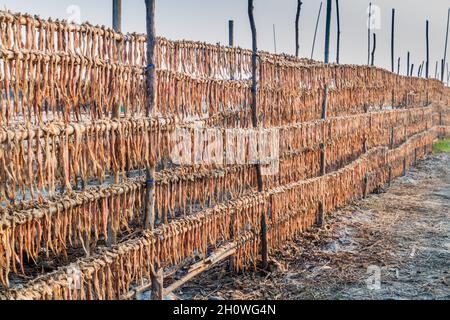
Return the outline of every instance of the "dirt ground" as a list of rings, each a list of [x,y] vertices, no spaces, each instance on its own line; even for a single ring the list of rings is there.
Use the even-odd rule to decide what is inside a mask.
[[[450,299],[450,154],[432,155],[404,177],[398,179],[386,193],[370,195],[367,199],[356,201],[345,208],[328,216],[325,228],[313,230],[296,241],[287,243],[284,249],[272,256],[270,273],[258,272],[249,272],[245,274],[231,274],[227,272],[224,264],[218,266],[200,276],[175,293],[178,299],[369,299]]]

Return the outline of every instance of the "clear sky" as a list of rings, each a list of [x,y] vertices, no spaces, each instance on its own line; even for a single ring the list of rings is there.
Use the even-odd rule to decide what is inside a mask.
[[[425,20],[430,19],[430,52],[431,58],[430,75],[434,76],[435,62],[443,58],[447,12],[450,0],[374,0],[372,4],[380,9],[373,21],[377,38],[376,65],[390,69],[390,47],[391,9],[396,7],[396,56],[402,59],[402,73],[405,72],[406,52],[411,50],[412,62],[417,65],[425,59]],[[228,19],[235,19],[235,44],[239,46],[249,48],[251,43],[250,30],[248,21],[246,0],[156,0],[157,12],[157,34],[172,39],[185,39],[227,44],[228,40]],[[37,14],[44,18],[50,17],[64,19],[73,18],[101,25],[111,25],[112,0],[0,0],[0,6],[15,12]],[[276,27],[278,52],[294,53],[294,23],[297,0],[255,0],[255,13],[258,33],[259,49],[274,52],[273,35],[273,23]],[[369,1],[363,0],[340,0],[341,24],[341,63],[362,64],[367,63],[367,12]],[[301,57],[310,55],[315,26],[320,0],[303,0],[300,24],[300,35]],[[145,7],[144,0],[123,0],[123,32],[145,32]],[[324,2],[314,58],[319,60],[323,59],[326,0]],[[335,60],[336,34],[336,19],[334,10],[332,26],[331,58]]]

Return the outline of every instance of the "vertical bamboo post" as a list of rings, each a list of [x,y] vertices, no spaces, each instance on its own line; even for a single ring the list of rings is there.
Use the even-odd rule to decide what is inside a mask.
[[[155,66],[154,53],[156,42],[155,8],[155,0],[145,0],[146,8],[146,19],[147,41],[147,57],[146,78],[147,100],[147,106],[146,111],[147,117],[151,115],[154,109],[155,101],[156,74]],[[145,215],[144,228],[150,230],[154,229],[155,225],[155,201],[154,194],[155,184],[154,182],[155,168],[154,164],[147,163],[146,168],[146,182],[145,207]],[[160,266],[154,266],[151,271],[152,293],[152,299],[162,300],[163,296],[163,278]]]
[[[122,30],[122,0],[113,0],[113,29],[117,32],[121,32]]]
[[[146,8],[146,18],[147,40],[147,57],[146,78],[147,100],[146,115],[150,116],[153,111],[155,102],[155,68],[154,53],[156,41],[155,20],[155,0],[145,0]],[[153,229],[155,221],[154,202],[154,177],[155,169],[154,164],[147,164],[146,169],[146,190],[145,213],[145,223],[144,225],[145,229]]]
[[[425,72],[425,76],[428,80],[429,76],[429,65],[430,61],[429,60],[430,56],[429,45],[429,22],[430,21],[426,20],[426,59]]]
[[[319,208],[318,206],[319,212],[317,220],[317,224],[319,227],[323,227],[325,223],[325,218],[324,201],[323,200],[319,201]]]
[[[229,20],[228,24],[229,34],[229,46],[232,47],[234,46],[234,22],[233,20]]]
[[[313,41],[311,55],[311,59],[313,59],[314,54],[315,46],[317,35],[318,27],[320,19],[322,7],[323,6],[323,2],[321,2],[320,5],[318,14],[316,23],[314,36]]]
[[[337,25],[337,39],[336,58],[336,63],[339,64],[340,62],[340,42],[341,34],[340,17],[340,13],[339,0],[336,0],[336,7]]]
[[[254,16],[254,7],[253,0],[248,0],[248,13],[252,35],[252,89],[251,87],[252,95],[252,120],[253,128],[256,129],[258,128],[257,106],[257,59],[258,55],[257,50],[257,33],[255,21]],[[261,212],[261,248],[262,268],[266,269],[268,265],[268,253],[267,230],[266,212]],[[255,167],[257,175],[258,192],[263,192],[263,182],[262,178],[261,165],[259,160]]]
[[[391,34],[391,71],[394,72],[394,64],[395,42],[395,9],[392,9]]]
[[[391,187],[392,183],[392,166],[390,163],[388,169],[389,170],[388,173],[388,186]]]
[[[122,0],[113,0],[113,10],[112,15],[113,29],[117,32],[121,32],[122,24]],[[110,220],[107,225],[108,238],[107,243],[108,246],[111,246],[117,243],[117,233],[114,229]],[[118,103],[113,105],[112,110],[112,118],[117,119],[120,115],[120,103]],[[116,173],[114,176],[114,183],[119,183],[119,174]],[[120,55],[119,49],[116,56]]]
[[[122,0],[113,0],[113,1],[112,23],[114,31],[119,32],[123,31],[122,30]],[[120,113],[120,103],[118,103],[113,105],[112,110],[112,117],[114,118],[118,118]],[[118,183],[117,179],[118,177],[117,176],[115,182]],[[120,52],[117,52],[118,56],[120,55]]]
[[[376,35],[377,34],[373,33],[373,47],[371,55],[371,66],[374,66],[375,59],[376,45]]]
[[[320,144],[320,175],[325,177],[326,173],[326,149],[325,140],[324,142]],[[322,112],[321,117],[322,121],[327,119],[328,105],[328,93],[329,89],[328,85],[325,85],[324,92],[322,107]],[[317,223],[320,228],[324,225],[325,221],[324,199],[323,198],[320,202],[319,200],[319,205],[318,210],[319,208]]]
[[[403,160],[403,176],[407,175],[406,174],[406,170],[407,164],[406,155]]]
[[[326,22],[325,39],[325,48],[324,61],[327,65],[329,62],[330,40],[331,24],[332,4],[332,0],[327,0]]]
[[[409,76],[412,77],[413,75],[414,67],[414,63],[411,64],[410,72]]]
[[[444,53],[444,57],[442,65],[442,68],[441,73],[442,71],[441,77],[441,81],[444,82],[444,67],[446,63],[447,54],[448,42],[449,27],[450,19],[450,7],[448,10],[447,20],[446,35]]]
[[[371,54],[371,22],[372,4],[370,1],[369,5],[368,28],[368,49],[367,58],[367,62],[368,66],[370,64]]]
[[[273,26],[273,34],[274,50],[275,55],[277,52],[276,34],[276,28],[274,23]]]
[[[327,175],[326,174],[326,148],[325,143],[321,143],[320,146],[321,153],[320,162],[320,172],[321,176]],[[328,93],[329,89],[328,85],[325,85],[323,101],[322,106],[322,113],[321,117],[322,121],[327,119],[328,105]]]
[[[364,199],[367,198],[369,191],[369,175],[366,171],[364,178],[364,184],[363,197]]]
[[[397,69],[397,73],[399,76],[400,72],[400,67],[401,59],[399,56],[398,60]]]
[[[434,78],[437,79],[438,79],[438,67],[439,63],[440,62],[436,61],[435,66],[435,73]]]
[[[301,0],[297,0],[297,7],[295,23],[295,54],[298,59],[299,55],[299,47],[300,49],[299,40],[299,27],[301,10],[302,4],[303,4]]]
[[[407,55],[407,76],[410,76],[410,53],[408,50]]]
[[[234,45],[234,22],[233,20],[229,20],[228,25],[229,37],[229,41],[228,43],[230,47],[233,47]],[[230,79],[233,80],[234,80],[234,66],[232,62],[230,62]]]

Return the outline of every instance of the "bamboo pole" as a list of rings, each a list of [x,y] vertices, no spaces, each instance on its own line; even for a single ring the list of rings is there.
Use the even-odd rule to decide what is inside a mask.
[[[369,9],[368,26],[368,49],[367,58],[367,62],[368,66],[370,64],[371,54],[371,17],[372,7],[372,3],[369,3]]]
[[[439,63],[440,62],[436,61],[435,66],[435,73],[434,78],[437,79],[438,79],[438,67]]]
[[[340,42],[341,34],[340,17],[339,0],[336,0],[336,6],[337,24],[337,39],[336,58],[336,63],[339,64],[340,62]]]
[[[229,20],[228,24],[229,34],[229,46],[232,47],[234,46],[234,22],[233,20]]]
[[[410,76],[410,53],[408,50],[407,57],[407,76]]]
[[[371,55],[371,66],[374,66],[375,59],[376,43],[376,35],[377,34],[373,33],[373,47]]]
[[[273,26],[273,34],[274,50],[275,55],[277,53],[277,49],[276,34],[276,28],[274,23]]]
[[[113,0],[113,29],[117,32],[121,32],[122,30],[122,0]]]
[[[320,146],[321,153],[320,162],[320,170],[321,176],[327,175],[326,174],[326,147],[325,143],[321,143]],[[322,121],[327,119],[328,99],[328,93],[329,89],[328,85],[325,85],[324,92],[324,96],[322,104],[322,112],[321,117]]]
[[[257,32],[254,17],[254,7],[253,0],[248,0],[248,13],[252,35],[252,90],[252,120],[253,128],[258,129],[257,104],[257,49]],[[267,228],[266,213],[261,211],[261,246],[262,268],[266,269],[268,265],[268,251],[267,232]],[[263,191],[263,182],[262,178],[261,165],[259,161],[255,166],[257,177],[258,191],[261,192]]]
[[[400,69],[401,59],[399,56],[397,66],[397,74],[400,74]]]
[[[234,22],[233,20],[229,20],[228,24],[229,34],[229,41],[228,43],[230,47],[233,47],[234,45]],[[231,61],[230,63],[230,75],[231,80],[234,80],[234,65]]]
[[[331,24],[332,4],[332,0],[327,0],[327,4],[326,21],[325,40],[325,48],[324,61],[326,64],[329,63],[330,40]]]
[[[447,54],[448,42],[449,27],[450,19],[450,7],[448,10],[447,20],[446,35],[444,53],[444,57],[442,65],[442,68],[441,73],[442,71],[441,78],[442,83],[444,80],[444,67],[446,63]]]
[[[430,56],[429,45],[429,22],[430,21],[426,20],[426,59],[425,72],[425,76],[428,80],[429,76],[429,65],[430,61],[429,60]]]
[[[113,10],[112,15],[113,29],[117,32],[121,32],[122,18],[122,0],[113,0]],[[110,247],[117,243],[117,234],[111,224],[111,220],[107,225],[108,238],[107,243]],[[113,106],[112,111],[112,118],[117,119],[120,117],[120,103],[118,103]],[[114,182],[117,184],[119,181],[119,174],[115,172],[114,177]],[[120,148],[116,148],[117,151]],[[117,51],[117,55],[119,55],[118,53]]]
[[[302,4],[303,4],[301,0],[297,0],[297,7],[295,23],[295,54],[298,59],[299,55],[299,47],[300,49],[299,40],[299,26],[301,10]]]
[[[395,9],[392,9],[391,34],[391,71],[394,72],[394,64],[395,38]]]
[[[412,77],[413,75],[414,68],[414,64],[415,63],[411,64],[410,72],[409,76]]]
[[[145,0],[146,8],[147,49],[146,85],[147,93],[147,109],[146,107],[147,116],[151,115],[154,109],[155,97],[156,76],[155,67],[154,54],[156,42],[155,9],[155,0]],[[155,225],[155,203],[154,194],[155,184],[154,180],[155,170],[154,164],[147,163],[146,170],[146,183],[145,206],[145,218],[144,225],[145,229],[154,229]],[[158,266],[154,266],[151,271],[152,293],[152,298],[155,299],[162,300],[163,296],[163,272]]]
[[[314,36],[313,41],[311,55],[311,59],[313,59],[314,54],[315,46],[317,35],[318,27],[320,19],[323,3],[321,1],[318,14],[316,23]]]

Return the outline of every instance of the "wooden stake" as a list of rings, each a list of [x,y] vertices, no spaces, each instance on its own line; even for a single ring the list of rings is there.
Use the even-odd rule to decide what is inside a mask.
[[[229,20],[228,24],[229,32],[229,46],[232,47],[234,46],[234,22],[233,20]],[[233,63],[230,62],[230,70],[231,80],[234,80],[234,67]]]
[[[325,223],[325,218],[324,205],[323,201],[320,201],[319,204],[319,212],[317,221],[318,227],[323,227]]]
[[[254,7],[253,0],[248,0],[248,12],[250,24],[252,35],[252,90],[252,123],[254,129],[258,128],[257,105],[257,45],[257,34],[255,22],[254,17]],[[261,212],[261,245],[262,267],[264,269],[266,269],[268,265],[268,253],[267,230],[266,212]],[[259,193],[263,191],[263,182],[262,178],[261,165],[258,160],[256,167],[258,189]]]
[[[426,61],[425,72],[425,76],[428,80],[429,76],[429,65],[430,61],[429,60],[430,56],[429,45],[429,22],[427,19],[426,24]]]
[[[376,43],[376,35],[377,34],[373,33],[373,49],[371,55],[371,66],[374,66],[375,59]]]
[[[399,56],[398,61],[397,70],[397,74],[400,74],[400,67],[401,59]]]
[[[300,49],[299,40],[299,23],[300,19],[301,9],[302,4],[303,4],[301,0],[297,0],[297,7],[295,23],[295,43],[296,47],[295,50],[295,54],[298,59],[299,55],[299,47]]]
[[[369,9],[368,26],[368,49],[367,58],[367,62],[368,66],[370,64],[371,54],[371,17],[372,7],[372,3],[369,3]]]
[[[324,143],[320,144],[321,155],[320,162],[320,172],[321,176],[327,175],[326,174],[326,147]],[[329,91],[328,85],[325,85],[323,102],[322,107],[322,113],[321,118],[322,120],[326,120],[327,116],[328,91]]]
[[[438,63],[439,65],[438,61],[436,61],[435,66],[435,74],[434,78],[437,79],[438,79]]]
[[[407,76],[410,76],[410,53],[408,50],[407,57]]]
[[[234,46],[234,22],[233,20],[229,20],[228,26],[229,30],[229,46],[232,47]]]
[[[414,64],[411,64],[410,72],[409,76],[412,77],[413,75],[414,68]]]
[[[122,12],[122,0],[113,0],[113,18],[112,16],[113,24],[113,29],[117,32],[121,32]],[[107,225],[107,230],[108,236],[107,245],[110,247],[117,243],[117,234],[112,226],[112,222],[110,220]],[[120,103],[113,105],[112,112],[112,118],[116,119],[120,117]],[[114,183],[117,184],[119,183],[119,174],[116,173],[114,176]],[[116,151],[117,149],[117,153],[119,149],[117,146]],[[123,44],[119,44],[120,47]],[[118,51],[116,55],[119,55]]]
[[[276,28],[274,23],[273,26],[273,34],[274,48],[274,52],[276,55],[277,51],[276,35]]]
[[[340,43],[341,33],[340,20],[339,1],[340,0],[336,0],[336,6],[337,24],[337,39],[336,58],[336,63],[339,64],[340,62]]]
[[[388,186],[391,187],[392,183],[392,167],[393,166],[389,165],[388,178]]]
[[[369,176],[367,172],[364,177],[364,185],[363,198],[367,198],[369,191],[368,192]]]
[[[324,61],[326,64],[329,63],[329,58],[330,40],[331,24],[332,4],[332,0],[327,0],[327,4],[326,21],[325,40],[325,48]]]
[[[321,13],[323,2],[321,2],[320,5],[317,19],[316,24],[315,31],[314,35],[312,48],[311,55],[311,59],[313,59],[315,46],[317,34],[319,22],[320,20]]]
[[[155,71],[156,70],[154,56],[156,41],[155,10],[155,0],[145,0],[146,8],[147,49],[146,85],[147,89],[147,106],[146,110],[147,116],[151,115],[154,109],[155,99],[155,88],[156,84]],[[154,195],[155,183],[154,181],[155,169],[154,165],[148,163],[146,167],[146,182],[145,207],[145,215],[144,228],[151,230],[155,228],[155,200]],[[159,266],[155,266],[151,273],[152,291],[152,299],[163,299],[163,271]]]
[[[395,9],[392,9],[392,13],[391,32],[391,71],[394,72],[394,54],[395,36]]]
[[[122,0],[113,0],[113,29],[117,32],[121,32],[122,30]]]
[[[443,82],[444,80],[444,67],[446,63],[447,52],[448,44],[449,25],[450,21],[450,7],[448,10],[447,22],[446,33],[445,45],[444,52],[444,57],[442,67],[441,81]]]

